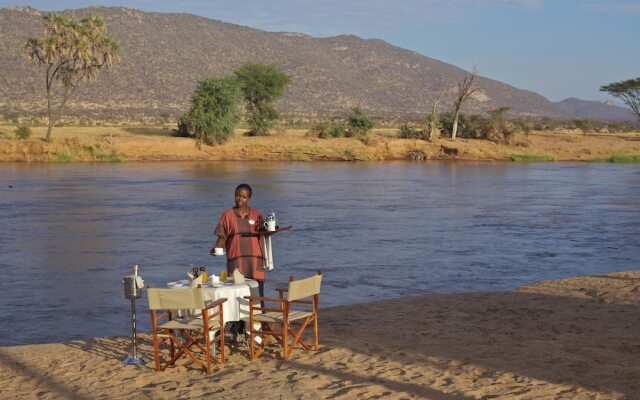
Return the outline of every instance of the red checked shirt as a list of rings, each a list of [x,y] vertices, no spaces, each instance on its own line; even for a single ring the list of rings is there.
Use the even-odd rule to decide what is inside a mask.
[[[227,255],[227,272],[231,275],[236,268],[240,270],[245,277],[261,281],[264,281],[264,257],[258,234],[259,227],[264,223],[260,213],[257,209],[249,208],[249,214],[244,218],[239,217],[232,208],[224,212],[221,216],[218,224],[214,231],[214,235],[225,239],[225,248]]]

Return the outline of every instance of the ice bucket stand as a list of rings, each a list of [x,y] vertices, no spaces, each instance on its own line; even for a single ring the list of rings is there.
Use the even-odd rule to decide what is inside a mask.
[[[132,332],[131,336],[132,340],[132,355],[127,357],[122,363],[124,365],[144,365],[145,361],[143,357],[138,358],[136,342],[137,335],[136,334],[136,299],[141,298],[141,288],[137,288],[137,264],[134,268],[134,275],[124,277],[123,284],[124,282],[125,298],[131,300],[131,326]]]

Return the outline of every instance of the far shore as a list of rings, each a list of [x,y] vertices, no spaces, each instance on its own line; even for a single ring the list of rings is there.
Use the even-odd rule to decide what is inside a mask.
[[[376,302],[320,309],[320,350],[316,352],[295,351],[289,360],[282,360],[276,348],[270,347],[260,359],[250,362],[246,348],[228,345],[226,364],[214,368],[208,376],[183,357],[176,366],[162,372],[154,372],[151,339],[148,333],[139,334],[139,354],[149,362],[143,367],[124,366],[120,363],[131,351],[128,337],[106,337],[48,344],[0,347],[0,397],[10,399],[91,399],[168,398],[296,399],[357,398],[466,400],[471,399],[640,399],[639,339],[640,325],[640,270],[585,276],[536,283],[508,292],[438,294],[383,300]],[[142,311],[138,318],[149,318]]]
[[[237,130],[234,137],[222,145],[212,146],[203,145],[197,146],[194,139],[171,136],[171,130],[159,127],[57,127],[53,130],[51,144],[40,139],[46,134],[46,127],[34,127],[31,138],[22,140],[13,139],[13,126],[0,126],[0,161],[9,162],[111,162],[134,161],[217,161],[222,160],[321,161],[460,160],[491,161],[613,161],[622,158],[636,163],[640,157],[640,132],[621,133],[533,132],[526,136],[517,134],[509,144],[497,143],[488,140],[440,138],[432,142],[409,139],[398,139],[396,129],[374,129],[364,141],[347,138],[321,139],[306,136],[307,129],[287,129],[267,137],[245,137],[242,130]]]

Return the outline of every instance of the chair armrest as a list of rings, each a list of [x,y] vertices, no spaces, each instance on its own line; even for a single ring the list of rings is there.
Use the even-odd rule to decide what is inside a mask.
[[[227,301],[227,298],[221,298],[213,302],[205,307],[206,310],[219,306],[220,306],[225,302]]]
[[[242,298],[252,301],[276,302],[281,303],[287,300],[280,298],[268,297],[252,296],[245,296]]]
[[[156,315],[156,319],[159,320],[160,320],[164,318],[170,318],[171,316],[170,311],[166,311],[168,312],[164,312],[158,315]]]
[[[293,301],[289,301],[289,303],[296,304],[313,304],[313,301],[309,300],[291,300]]]

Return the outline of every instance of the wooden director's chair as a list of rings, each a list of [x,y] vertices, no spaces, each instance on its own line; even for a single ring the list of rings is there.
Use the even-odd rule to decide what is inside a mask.
[[[156,371],[163,371],[168,367],[174,364],[181,356],[186,355],[206,371],[206,373],[211,373],[211,361],[221,365],[225,362],[224,351],[224,322],[222,305],[227,299],[223,298],[206,305],[203,296],[202,288],[158,289],[148,288],[147,292],[151,319],[155,365]],[[166,362],[160,363],[160,342],[168,342],[170,357]],[[185,317],[175,318],[171,313],[180,310],[200,310],[201,315],[195,316],[192,312],[187,311]],[[219,348],[217,357],[211,355],[211,346],[217,344]],[[159,311],[164,311],[159,315],[155,314]],[[166,318],[166,323],[159,322]],[[198,352],[194,351],[193,347],[197,348]],[[178,351],[174,351],[177,345]]]

